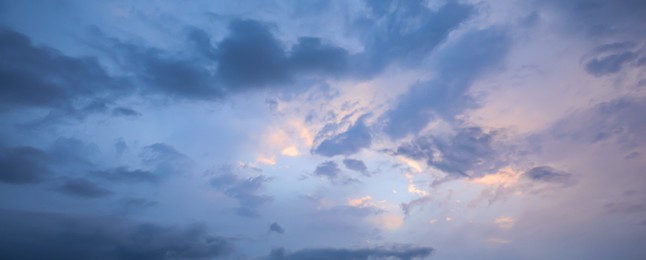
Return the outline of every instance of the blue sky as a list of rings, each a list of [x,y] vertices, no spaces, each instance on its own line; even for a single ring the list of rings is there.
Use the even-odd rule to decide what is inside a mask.
[[[0,0],[0,189],[0,259],[646,259],[646,199],[646,4],[640,0],[514,1],[227,1],[18,1]]]

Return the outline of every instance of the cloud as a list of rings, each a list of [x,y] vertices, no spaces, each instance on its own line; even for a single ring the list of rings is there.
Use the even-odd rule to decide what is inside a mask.
[[[325,161],[317,166],[314,172],[315,175],[319,176],[323,176],[333,180],[337,178],[341,171],[339,168],[337,163],[333,161]]]
[[[291,51],[291,55],[289,58],[290,66],[294,71],[298,73],[302,72],[307,73],[319,73],[325,75],[337,75],[342,73],[347,70],[348,57],[348,53],[345,49],[325,43],[322,39],[314,37],[300,37],[297,44],[293,45]]]
[[[62,185],[57,188],[58,191],[62,193],[74,196],[90,198],[97,198],[109,196],[113,194],[113,192],[109,190],[102,187],[95,183],[82,178],[67,179]]]
[[[236,213],[241,216],[248,217],[259,217],[259,212],[258,211],[260,207],[272,201],[274,197],[262,194],[259,192],[263,189],[263,185],[271,180],[271,178],[267,178],[261,175],[247,178],[242,178],[236,174],[231,166],[226,166],[221,168],[220,168],[210,180],[212,186],[226,195],[238,201],[240,207],[236,209]]]
[[[162,143],[157,143],[146,146],[140,156],[145,164],[152,166],[155,169],[152,171],[159,175],[166,175],[186,172],[191,167],[192,163],[191,159],[187,156],[168,144]]]
[[[360,160],[356,159],[347,158],[343,160],[343,162],[344,166],[348,169],[362,173],[367,173],[367,168],[364,162]]]
[[[159,202],[155,201],[152,201],[145,198],[133,197],[127,197],[120,200],[120,204],[127,210],[139,210],[159,205]]]
[[[112,114],[116,116],[135,117],[141,116],[141,113],[138,112],[130,108],[124,107],[117,107],[112,110]]]
[[[548,166],[539,166],[530,169],[525,172],[524,176],[534,181],[540,182],[560,184],[567,185],[573,185],[576,181],[573,174],[558,170]]]
[[[494,144],[495,133],[490,133],[484,132],[480,127],[457,128],[455,133],[451,136],[443,137],[429,135],[416,138],[409,143],[402,145],[397,149],[396,154],[419,160],[423,160],[429,165],[450,175],[458,177],[476,177],[493,172],[500,167],[501,163],[499,158],[499,152],[495,149]]]
[[[69,138],[59,137],[46,149],[42,149],[30,146],[4,147],[0,147],[0,182],[12,184],[30,184],[39,183],[51,178],[59,172],[85,169],[94,165],[89,158],[99,150],[96,145],[84,142],[74,138]]]
[[[357,32],[362,38],[365,50],[355,56],[352,62],[357,74],[369,76],[380,72],[389,65],[397,64],[407,66],[417,65],[433,51],[438,46],[445,41],[450,32],[456,29],[461,24],[471,17],[474,12],[473,6],[450,2],[435,10],[429,9],[423,1],[396,1],[392,2],[364,1],[372,12],[373,16],[363,17],[356,19]]]
[[[211,259],[228,255],[232,252],[232,245],[229,240],[209,234],[204,226],[192,225],[183,228],[162,226],[148,223],[139,223],[117,218],[82,216],[4,210],[0,210],[0,221],[3,231],[0,235],[0,258],[5,259],[164,259]]]
[[[276,222],[275,222],[270,225],[269,230],[271,232],[275,232],[279,234],[284,234],[285,232],[284,228],[281,226]]]
[[[21,108],[36,108],[53,109],[49,116],[62,115],[71,115],[82,116],[88,113],[105,111],[105,104],[111,102],[114,97],[126,95],[131,91],[131,87],[123,80],[108,74],[96,58],[78,58],[67,56],[57,50],[47,47],[34,45],[28,37],[21,33],[5,28],[0,28],[0,81],[3,86],[0,90],[0,111],[5,111]]]
[[[0,182],[11,184],[23,184],[38,183],[49,177],[53,172],[50,166],[51,158],[46,152],[32,147],[4,147],[0,149]]]
[[[584,32],[587,36],[594,37],[601,37],[621,35],[632,37],[638,37],[643,34],[646,23],[646,18],[642,15],[646,10],[646,5],[643,1],[637,0],[619,0],[610,2],[599,0],[577,1],[565,1],[551,0],[549,1],[537,1],[538,6],[545,6],[553,10],[563,18],[563,25],[572,30],[578,32]]]
[[[110,38],[97,29],[95,33],[95,45],[115,60],[122,70],[129,73],[134,81],[142,83],[139,87],[143,94],[158,94],[164,97],[196,99],[215,99],[223,96],[222,89],[218,88],[214,83],[215,78],[207,68],[207,61],[198,57],[187,57],[167,51]]]
[[[407,217],[415,207],[422,207],[426,204],[433,200],[430,196],[424,196],[419,198],[418,198],[411,201],[407,203],[401,203],[401,208],[403,212]]]
[[[288,83],[301,74],[336,75],[342,73],[345,69],[348,57],[347,51],[342,48],[326,43],[321,38],[311,37],[300,37],[295,45],[291,46],[290,50],[286,49],[280,41],[276,39],[270,30],[270,25],[256,20],[234,20],[229,25],[229,35],[216,45],[218,66],[217,74],[220,81],[225,85],[228,90],[233,91],[267,87]]]
[[[289,80],[290,76],[288,69],[288,61],[286,52],[278,41],[269,30],[268,25],[262,23],[254,20],[234,20],[229,25],[229,35],[217,44],[218,69],[217,74],[227,86],[242,88],[253,86],[261,86],[276,83],[283,83]]]
[[[325,156],[330,157],[337,155],[349,155],[357,153],[362,149],[370,147],[372,141],[372,137],[370,133],[370,129],[365,125],[363,116],[361,117],[351,126],[344,132],[324,140],[314,149],[314,153]]]
[[[94,177],[114,182],[129,183],[158,183],[161,178],[152,172],[143,170],[130,170],[126,167],[118,167],[109,170],[101,171],[94,171],[89,173]]]
[[[467,32],[454,43],[447,43],[446,47],[436,54],[434,61],[437,76],[431,80],[415,84],[405,93],[397,98],[395,107],[382,114],[385,123],[384,132],[394,139],[399,139],[411,134],[416,134],[424,128],[432,120],[439,117],[451,121],[457,115],[461,113],[466,109],[477,107],[475,101],[467,93],[474,79],[484,73],[499,67],[510,47],[510,40],[505,30],[498,27],[492,27],[486,29]]]
[[[585,61],[585,70],[590,74],[597,76],[602,76],[617,73],[629,65],[638,66],[640,62],[636,61],[639,54],[639,50],[634,48],[638,45],[631,42],[617,42],[601,45],[597,47],[584,57]]]
[[[577,111],[567,116],[560,120],[552,126],[550,133],[558,139],[564,140],[579,141],[590,143],[596,143],[613,141],[618,143],[625,149],[629,150],[646,143],[646,136],[643,135],[643,130],[646,125],[646,119],[643,115],[643,111],[646,111],[646,98],[629,96],[626,96],[598,104],[588,109]]]
[[[430,256],[433,251],[433,248],[427,247],[419,247],[408,245],[397,245],[399,246],[350,249],[325,248],[315,249],[305,249],[293,252],[289,252],[283,248],[276,248],[271,251],[270,256],[266,259],[275,260],[287,260],[291,259],[314,260],[332,259],[345,260],[357,260],[380,259],[398,259],[403,260],[422,259]]]

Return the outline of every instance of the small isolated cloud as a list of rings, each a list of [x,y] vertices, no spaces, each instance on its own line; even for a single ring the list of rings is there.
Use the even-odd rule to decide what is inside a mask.
[[[516,223],[516,221],[514,218],[508,217],[500,217],[496,219],[495,219],[494,223],[499,227],[503,229],[509,229],[513,227]]]
[[[314,172],[315,175],[320,176],[324,176],[328,178],[333,179],[337,177],[340,173],[341,171],[338,166],[336,162],[332,161],[325,161],[317,166]]]
[[[524,176],[534,181],[540,182],[551,183],[566,185],[573,185],[576,181],[574,177],[571,173],[564,172],[548,166],[540,166],[532,168],[525,172]]]
[[[341,170],[338,165],[335,161],[326,161],[319,164],[316,168],[313,174],[320,177],[324,177],[328,179],[334,183],[338,183],[347,184],[357,180],[341,175]]]
[[[347,158],[343,160],[344,167],[345,166],[347,169],[362,173],[367,173],[367,167],[363,161],[356,159]]]
[[[278,222],[274,222],[270,225],[269,230],[270,232],[274,232],[280,234],[284,234],[285,232],[284,228],[277,223]]]
[[[388,259],[407,260],[420,259],[424,259],[430,256],[434,249],[430,247],[421,247],[409,245],[396,245],[398,246],[384,247],[362,248],[353,249],[335,248],[305,249],[293,252],[289,252],[283,248],[274,248],[267,259],[270,260],[322,260],[327,259],[350,260]]]

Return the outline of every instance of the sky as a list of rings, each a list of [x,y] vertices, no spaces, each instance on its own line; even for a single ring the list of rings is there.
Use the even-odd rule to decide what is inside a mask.
[[[503,0],[425,1],[219,0],[215,1],[125,0],[0,0],[0,258],[5,259],[464,259],[646,259],[646,2],[639,0]]]

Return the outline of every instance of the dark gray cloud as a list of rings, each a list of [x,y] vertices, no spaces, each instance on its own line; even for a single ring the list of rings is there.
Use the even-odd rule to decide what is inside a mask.
[[[434,79],[411,86],[408,92],[398,97],[396,106],[384,114],[385,126],[384,130],[391,138],[398,139],[410,134],[416,134],[435,118],[439,117],[447,120],[451,120],[466,109],[476,107],[476,103],[467,93],[472,81],[483,73],[499,67],[510,47],[510,41],[506,31],[501,28],[494,27],[482,30],[468,32],[454,44],[449,45],[439,53],[437,53],[436,68],[438,75]]]
[[[70,116],[82,117],[85,113],[104,112],[106,108],[106,103],[110,103],[115,97],[125,95],[131,92],[131,86],[123,80],[108,74],[96,58],[78,58],[67,56],[59,51],[48,47],[34,45],[28,37],[18,32],[5,28],[0,28],[0,86],[0,111],[16,110],[22,108],[38,108],[51,109],[49,117]]]
[[[53,172],[50,166],[52,159],[46,152],[36,148],[30,147],[5,147],[0,149],[0,182],[11,184],[22,184],[37,183],[42,181],[49,177]]]
[[[275,222],[270,225],[269,230],[271,232],[275,232],[279,234],[284,234],[285,232],[284,228],[281,226],[276,222]]]
[[[188,50],[181,52],[172,52],[106,36],[99,28],[93,27],[93,38],[88,43],[104,53],[116,66],[120,67],[123,77],[117,77],[106,72],[96,58],[77,58],[69,57],[58,51],[45,47],[35,46],[25,35],[6,29],[0,31],[0,79],[4,86],[0,103],[0,109],[5,110],[17,105],[58,109],[50,113],[48,120],[64,116],[80,118],[90,113],[111,111],[114,116],[138,116],[138,112],[129,108],[113,106],[118,98],[132,93],[149,94],[158,94],[164,97],[204,100],[220,99],[230,94],[253,89],[271,88],[276,89],[305,77],[316,77],[372,75],[392,63],[412,63],[427,55],[473,12],[470,6],[453,3],[446,4],[436,11],[432,11],[420,3],[410,3],[403,1],[385,17],[367,18],[363,23],[384,24],[360,36],[365,46],[365,51],[351,56],[346,50],[320,38],[312,37],[301,37],[291,46],[287,46],[274,36],[271,24],[255,20],[234,19],[229,23],[228,32],[219,42],[212,44],[209,33],[199,28],[189,28],[186,38]]]
[[[190,225],[183,228],[162,226],[148,223],[136,223],[122,219],[85,216],[76,216],[46,213],[38,213],[4,210],[0,210],[0,222],[3,232],[0,232],[0,258],[7,259],[129,259],[211,259],[228,255],[232,252],[232,245],[229,240],[209,234],[205,227],[200,225]]]
[[[124,72],[129,74],[132,81],[136,82],[139,92],[146,94],[158,94],[164,97],[177,98],[185,98],[201,100],[221,98],[223,96],[222,89],[215,84],[215,76],[207,68],[210,61],[200,56],[189,56],[171,52],[131,42],[123,41],[107,36],[97,28],[95,28],[93,46],[107,54]],[[193,40],[194,33],[189,33],[188,42]],[[193,46],[197,48],[203,46]]]
[[[358,152],[362,149],[370,147],[372,141],[372,137],[370,133],[370,129],[365,125],[363,117],[361,117],[351,126],[344,132],[324,140],[314,149],[314,153],[325,156],[330,157],[337,155],[350,155]]]
[[[332,248],[309,249],[305,249],[293,252],[289,252],[283,248],[276,248],[272,250],[268,259],[275,260],[287,260],[291,259],[308,260],[322,260],[327,259],[350,260],[386,259],[412,260],[413,259],[424,259],[430,256],[434,249],[429,247],[419,247],[408,245],[398,245],[400,246],[367,248],[352,249]]]
[[[74,196],[90,198],[97,198],[109,196],[113,194],[113,192],[107,189],[102,187],[95,183],[85,179],[81,178],[75,178],[64,181],[56,190],[62,193]]]
[[[314,37],[300,37],[296,45],[292,46],[290,59],[289,57],[290,66],[294,71],[298,73],[302,72],[307,73],[320,73],[324,75],[337,75],[342,73],[347,70],[348,54],[346,50],[330,44],[325,43],[322,39]]]
[[[97,146],[93,144],[84,142],[74,138],[70,138],[58,137],[46,150],[28,146],[6,147],[0,147],[0,182],[12,184],[19,184],[38,183],[46,180],[54,176],[60,172],[67,172],[84,169],[94,166],[89,158],[98,151]]]
[[[523,175],[534,181],[559,184],[568,185],[573,185],[576,181],[574,175],[570,173],[558,170],[554,168],[547,166],[540,166],[529,169]]]
[[[215,176],[210,179],[210,183],[213,187],[222,192],[226,195],[238,201],[240,207],[235,210],[238,215],[246,217],[259,217],[259,212],[258,211],[260,207],[272,201],[274,197],[262,194],[261,192],[265,183],[272,179],[260,175],[255,177],[246,178],[242,178],[235,173],[232,167],[226,166],[221,168],[217,171]]]
[[[465,177],[474,177],[481,176],[496,170],[500,166],[499,153],[494,146],[494,142],[495,134],[484,132],[480,127],[456,128],[456,133],[447,137],[434,136],[430,135],[416,138],[409,143],[401,146],[397,149],[396,154],[419,160],[424,160],[428,165],[451,175]]]
[[[325,43],[322,39],[313,37],[300,37],[297,43],[287,50],[279,40],[275,38],[270,29],[270,25],[254,20],[233,20],[229,26],[229,35],[216,45],[217,51],[218,77],[229,91],[240,90],[256,87],[265,87],[281,83],[282,84],[290,82],[295,76],[305,73],[327,75],[334,75],[342,73],[345,69],[348,57],[348,53],[344,49]]]
[[[286,51],[278,40],[273,35],[269,30],[269,26],[263,23],[252,20],[233,20],[229,26],[229,35],[220,42],[217,46],[218,68],[217,74],[228,86],[237,86],[241,88],[278,83],[283,83],[289,80],[291,76],[288,69],[288,60]]]
[[[119,167],[103,171],[96,171],[90,172],[90,175],[97,178],[106,180],[114,182],[127,183],[156,183],[160,181],[160,177],[154,173],[149,171],[136,169],[137,170],[131,170],[126,167]]]
[[[362,173],[367,173],[367,169],[368,170],[364,162],[360,160],[348,158],[347,158],[343,160],[343,162],[344,166],[348,169]]]
[[[341,172],[339,168],[337,163],[333,161],[325,161],[317,166],[314,172],[314,174],[318,176],[322,176],[326,177],[330,179],[334,179],[338,177]]]

